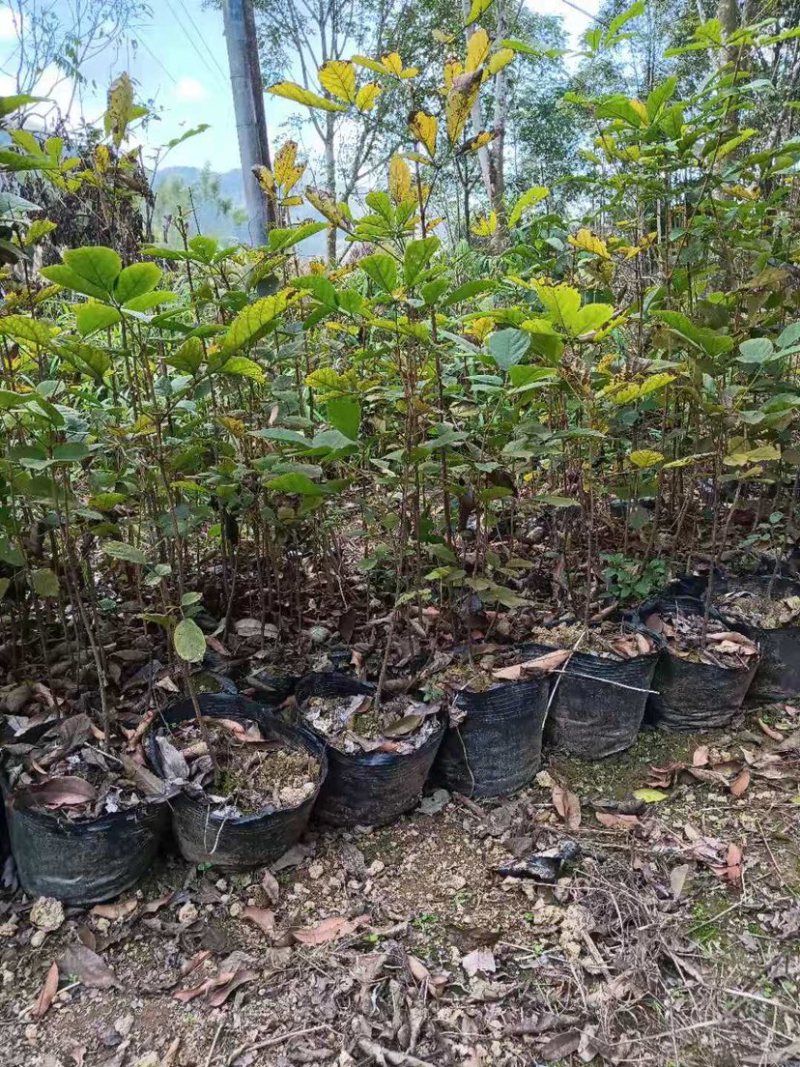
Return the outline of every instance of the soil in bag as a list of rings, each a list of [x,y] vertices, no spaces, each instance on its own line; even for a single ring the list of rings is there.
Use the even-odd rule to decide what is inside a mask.
[[[748,576],[740,578],[729,577],[722,592],[712,591],[715,606],[725,620],[743,630],[746,635],[760,646],[761,660],[746,698],[748,704],[778,702],[795,700],[800,694],[800,582],[779,576]]]
[[[161,714],[161,726],[153,730],[148,743],[148,757],[159,774],[181,790],[173,801],[173,831],[183,857],[193,864],[208,864],[231,870],[269,865],[295,843],[303,833],[326,772],[325,748],[308,731],[289,725],[269,714],[264,708],[239,696],[199,695],[200,721],[190,700],[178,701]]]
[[[164,783],[121,750],[117,753],[101,748],[93,733],[89,716],[79,714],[55,723],[44,723],[3,742],[0,778],[11,849],[22,889],[31,896],[53,897],[73,905],[87,905],[108,900],[131,888],[149,868],[169,827],[168,791]]]
[[[550,705],[545,726],[545,742],[554,748],[583,759],[597,759],[625,750],[635,743],[643,718],[661,647],[659,638],[616,622],[605,621],[597,625],[586,627],[581,623],[536,629],[531,635],[535,642],[524,647],[525,656],[532,662],[546,654],[561,653],[563,661],[550,676]]]
[[[326,744],[329,764],[329,773],[314,811],[315,818],[335,826],[385,825],[411,809],[418,803],[444,732],[439,705],[425,703],[408,696],[386,696],[378,707],[375,687],[350,676],[337,673],[320,673],[306,675],[298,685],[296,697],[301,718]]]
[[[660,636],[665,644],[656,667],[652,687],[656,691],[648,700],[646,719],[666,731],[700,731],[727,726],[741,707],[759,664],[760,657],[758,644],[711,609],[707,623],[704,619],[704,604],[696,598],[677,596],[650,601],[640,609],[639,616],[644,627]]]
[[[549,682],[544,669],[526,673],[521,665],[526,657],[520,648],[494,648],[473,652],[473,657],[447,670],[435,680],[450,697],[449,725],[434,765],[433,777],[437,784],[470,797],[507,796],[529,784],[540,768],[543,725],[547,709]]]

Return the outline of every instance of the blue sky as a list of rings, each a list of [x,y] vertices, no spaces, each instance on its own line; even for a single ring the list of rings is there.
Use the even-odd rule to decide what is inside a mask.
[[[160,116],[140,136],[147,153],[200,123],[210,123],[210,130],[181,144],[170,153],[164,165],[202,165],[209,161],[214,171],[224,172],[239,166],[234,116],[227,78],[227,57],[220,11],[205,9],[200,0],[154,0],[152,16],[141,23],[135,34],[137,42],[113,53],[111,49],[95,57],[86,73],[90,84],[77,88],[51,68],[44,71],[35,91],[56,101],[62,110],[69,110],[70,117],[96,121],[104,111],[106,86],[125,69],[136,82],[139,99],[152,99]],[[0,1],[0,95],[15,91],[14,74],[19,53],[14,12],[19,10],[20,0],[14,0],[13,9]],[[561,15],[574,46],[590,19],[561,0],[527,0],[537,13]],[[267,118],[272,144],[284,140],[280,127],[293,112],[293,104],[267,96]],[[57,12],[62,4],[68,10],[71,0],[48,0],[47,6]],[[599,0],[580,0],[580,6],[590,12],[597,11]],[[313,155],[316,147],[312,135],[303,147]],[[44,0],[30,0],[40,6]]]

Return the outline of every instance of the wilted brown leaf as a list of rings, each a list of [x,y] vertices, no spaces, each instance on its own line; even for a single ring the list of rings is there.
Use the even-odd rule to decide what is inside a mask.
[[[461,961],[461,964],[466,973],[471,977],[479,973],[492,973],[496,971],[496,963],[494,955],[491,949],[483,947],[477,948],[463,957]]]
[[[784,741],[784,735],[779,731],[770,726],[761,719],[757,719],[757,720],[758,725],[764,734],[773,740],[778,741]]]
[[[86,780],[73,776],[64,776],[49,779],[41,783],[28,786],[18,792],[17,796],[22,803],[38,806],[43,806],[54,811],[59,808],[83,805],[96,799],[97,795],[95,788]]]
[[[59,972],[57,962],[53,962],[50,967],[47,974],[36,1004],[31,1014],[34,1019],[39,1019],[43,1017],[48,1010],[58,990],[59,978]]]
[[[552,802],[555,809],[564,821],[568,829],[575,831],[581,826],[581,814],[580,801],[576,795],[563,786],[556,784],[552,791]]]
[[[60,970],[62,974],[73,976],[88,988],[109,989],[119,984],[112,970],[99,955],[83,944],[79,944],[68,947],[60,962]]]
[[[638,816],[605,812],[596,812],[595,817],[602,825],[612,829],[631,830],[641,825],[641,821]]]
[[[672,869],[670,873],[670,888],[672,893],[673,899],[678,900],[682,894],[686,881],[690,871],[690,866],[687,864],[682,864]]]
[[[261,884],[266,894],[268,899],[273,906],[278,904],[280,896],[280,887],[277,880],[270,870],[265,870],[262,877]]]
[[[350,920],[340,916],[334,916],[324,920],[315,927],[299,928],[292,931],[292,937],[298,943],[310,946],[316,946],[351,935],[361,926],[368,921],[369,916],[364,914]]]
[[[709,761],[709,747],[706,745],[699,745],[694,751],[692,757],[692,767],[704,767],[708,765]]]
[[[409,954],[406,958],[409,971],[414,979],[418,982],[430,981],[431,973],[425,965],[416,957]]]
[[[173,890],[154,900],[146,903],[143,908],[144,912],[149,915],[156,914],[162,908],[170,903],[175,896],[175,891]]]
[[[274,912],[269,909],[265,909],[252,906],[247,906],[242,911],[242,917],[254,923],[266,936],[271,936],[275,929],[275,917]]]
[[[420,727],[424,720],[424,716],[417,714],[408,714],[385,727],[383,732],[386,737],[397,738],[408,736]]]
[[[121,901],[114,904],[101,904],[94,906],[91,910],[91,914],[101,918],[113,921],[125,918],[134,912],[138,906],[138,901],[135,899],[130,899],[126,901]]]
[[[745,767],[730,785],[730,791],[733,796],[738,797],[742,795],[748,788],[751,780],[750,771]]]
[[[512,681],[518,680],[526,673],[546,673],[558,669],[571,656],[571,651],[566,649],[558,649],[527,661],[505,668],[500,669],[492,672],[494,678]]]
[[[216,1008],[221,1007],[232,993],[243,985],[257,979],[258,975],[256,972],[244,969],[239,969],[224,984],[216,985],[214,989],[209,994],[207,998],[208,1003],[211,1007]]]
[[[554,1062],[566,1059],[579,1049],[581,1041],[581,1030],[569,1030],[550,1039],[539,1052],[539,1058],[545,1062]]]

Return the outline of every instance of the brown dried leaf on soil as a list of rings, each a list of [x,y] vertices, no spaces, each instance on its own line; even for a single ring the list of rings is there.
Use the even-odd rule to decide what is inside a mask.
[[[57,963],[53,962],[49,969],[35,1006],[31,1014],[33,1019],[40,1019],[46,1014],[58,990],[59,978],[59,972]]]
[[[74,975],[76,979],[89,988],[108,989],[118,985],[114,972],[99,955],[83,944],[77,944],[67,948],[60,962],[60,971],[66,975]]]
[[[43,806],[50,810],[56,810],[62,807],[71,807],[83,805],[96,799],[97,794],[95,788],[88,782],[73,775],[49,779],[37,784],[30,785],[19,791],[18,797],[21,802],[36,806]]]
[[[672,869],[670,873],[670,888],[674,900],[678,900],[682,894],[691,869],[689,864],[682,864]]]
[[[545,1062],[554,1062],[566,1059],[578,1050],[581,1042],[581,1031],[574,1029],[553,1037],[539,1050],[539,1057]]]
[[[496,970],[496,963],[494,955],[491,949],[483,947],[475,949],[462,958],[461,964],[468,976],[472,977],[478,973],[494,973]]]
[[[566,787],[556,784],[552,790],[552,802],[556,811],[564,821],[568,829],[575,831],[581,826],[581,811],[579,798]]]
[[[241,911],[242,918],[247,919],[258,927],[266,936],[270,937],[275,932],[275,916],[273,911],[269,909],[260,908],[253,906],[247,906]]]
[[[784,734],[775,729],[766,723],[760,718],[757,719],[757,724],[764,734],[773,740],[781,742],[784,740]]]
[[[121,901],[114,904],[101,904],[94,906],[91,910],[92,915],[112,921],[123,919],[132,914],[138,908],[138,901],[135,899],[130,899],[126,901]]]
[[[324,920],[315,927],[298,928],[291,931],[292,937],[296,942],[309,946],[316,946],[351,935],[361,926],[369,920],[369,915],[363,914],[351,920],[341,916],[334,916]]]
[[[605,812],[596,812],[595,816],[598,822],[604,826],[611,829],[632,830],[642,825],[641,821],[637,815],[616,814]]]
[[[496,670],[492,672],[492,676],[497,680],[516,681],[528,673],[547,673],[557,669],[565,663],[571,655],[571,650],[565,649],[558,649],[525,662]]]
[[[724,866],[712,866],[711,869],[717,876],[733,884],[741,884],[743,856],[741,848],[734,843],[728,844]]]
[[[261,884],[268,899],[273,906],[278,904],[280,896],[280,887],[278,882],[270,870],[265,870],[262,877]]]
[[[730,786],[730,792],[735,798],[743,795],[749,786],[751,778],[749,770],[745,768],[739,773]]]

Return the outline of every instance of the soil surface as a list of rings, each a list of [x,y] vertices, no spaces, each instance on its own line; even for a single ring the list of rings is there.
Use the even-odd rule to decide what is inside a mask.
[[[385,828],[347,833],[314,830],[270,869],[224,876],[165,856],[140,885],[117,901],[92,909],[64,908],[8,893],[0,902],[0,1061],[6,1067],[279,1067],[311,1063],[358,1067],[531,1067],[535,1064],[638,1064],[656,1067],[721,1067],[797,1063],[800,1056],[800,789],[800,709],[783,705],[761,710],[734,730],[699,736],[642,733],[633,750],[601,762],[553,759],[530,787],[511,798],[477,802],[435,790],[408,816]],[[496,869],[564,844],[574,840],[581,852],[553,884],[501,876]]]
[[[791,625],[795,626],[800,625],[800,596],[791,596],[780,598],[771,598],[746,591],[734,591],[718,597],[716,603],[719,610],[724,616],[765,629],[776,629]]]
[[[440,703],[428,704],[401,696],[383,701],[378,708],[373,695],[364,694],[347,697],[337,697],[311,696],[302,704],[301,713],[306,725],[323,737],[335,748],[346,753],[369,752],[390,752],[407,754],[423,746],[436,731],[439,725],[437,714],[441,707]]]
[[[684,612],[677,609],[652,614],[643,621],[647,628],[661,635],[670,651],[676,656],[693,662],[709,664],[727,669],[748,669],[758,654],[758,646],[742,634],[731,630],[728,624],[714,618],[705,619],[703,615]]]
[[[208,718],[203,720],[203,730],[196,721],[185,722],[171,733],[169,739],[161,738],[163,760],[165,753],[163,745],[172,743],[185,761],[189,773],[183,777],[203,788],[217,806],[214,810],[229,817],[237,817],[299,806],[313,792],[320,775],[320,764],[306,751],[265,740],[255,723],[245,728],[237,722]]]

